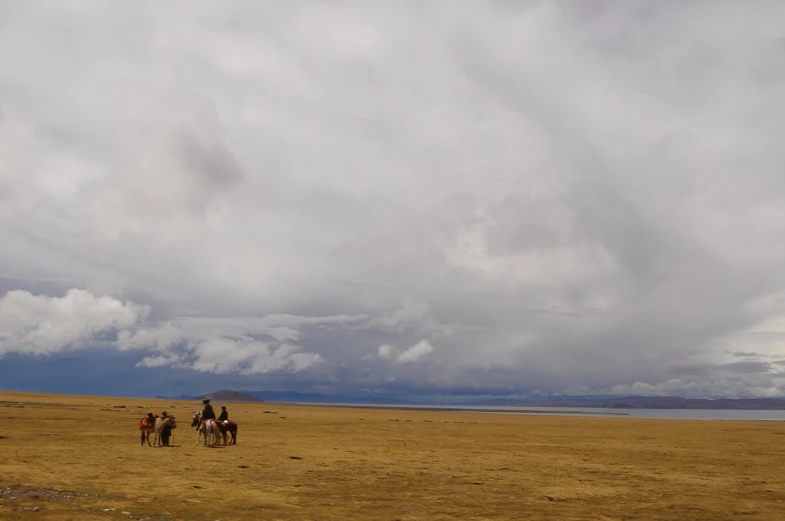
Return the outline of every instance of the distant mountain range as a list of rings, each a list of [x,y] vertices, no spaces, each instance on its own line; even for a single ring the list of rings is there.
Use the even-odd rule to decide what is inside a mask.
[[[173,398],[180,400],[186,400],[201,401],[205,399],[209,399],[215,402],[263,402],[260,398],[248,392],[233,390],[219,390],[200,396],[183,395]],[[158,398],[168,398],[166,397],[158,396]]]
[[[598,408],[623,409],[715,409],[738,410],[785,410],[785,398],[774,398],[710,399],[657,396],[626,396],[622,397],[606,396],[602,397],[590,396],[563,396],[546,399],[534,399],[482,398],[444,403],[450,406],[480,406]],[[232,390],[221,390],[199,396],[183,395],[174,398],[182,400],[201,400],[208,398],[217,402],[262,402],[295,403],[407,405],[433,405],[433,402],[422,400],[406,400],[382,396],[334,396],[317,393],[304,393],[293,391],[262,391],[248,392]]]
[[[470,402],[476,405],[518,406],[541,407],[569,407],[627,409],[714,409],[737,410],[785,410],[785,399],[777,398],[712,399],[707,399],[658,396],[627,396],[623,397],[596,398],[576,397],[564,397],[557,400],[546,400],[530,401],[501,399],[497,400],[485,400],[480,403],[476,402]]]
[[[417,404],[421,403],[383,396],[333,396],[316,393],[303,393],[291,391],[259,391],[250,393],[266,401],[273,402],[308,403],[326,403],[365,404]]]
[[[367,404],[418,404],[422,403],[386,397],[360,396],[332,396],[316,393],[304,393],[292,391],[265,391],[247,392],[228,390],[221,390],[199,396],[193,395],[182,395],[174,397],[156,396],[160,399],[193,400],[201,400],[208,398],[214,401],[257,402],[296,403]]]

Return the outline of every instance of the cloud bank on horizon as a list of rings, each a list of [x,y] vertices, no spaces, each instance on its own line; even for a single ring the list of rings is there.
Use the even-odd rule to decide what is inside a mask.
[[[325,389],[430,392],[679,394],[693,396],[785,396],[785,155],[785,5],[781,2],[395,2],[223,2],[49,3],[30,1],[0,5],[0,355],[40,359],[98,349],[121,356],[136,353],[128,371],[185,370],[197,375],[234,375]]]

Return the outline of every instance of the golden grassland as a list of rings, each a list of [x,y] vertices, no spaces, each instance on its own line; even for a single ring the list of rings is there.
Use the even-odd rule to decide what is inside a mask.
[[[734,519],[782,521],[785,517],[785,424],[781,422],[696,421],[542,416],[323,407],[271,404],[228,404],[230,416],[239,423],[237,446],[195,448],[196,432],[188,426],[199,403],[161,400],[52,395],[2,392],[0,404],[0,519],[61,521],[70,520],[330,520],[365,519],[402,520],[475,519],[620,520],[713,520]],[[145,412],[166,410],[178,418],[173,447],[155,448],[140,445],[138,423]]]

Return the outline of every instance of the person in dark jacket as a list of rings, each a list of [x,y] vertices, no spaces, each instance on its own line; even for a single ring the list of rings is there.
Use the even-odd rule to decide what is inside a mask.
[[[223,422],[227,420],[228,420],[228,412],[226,408],[226,405],[222,405],[221,408],[222,409],[220,414],[217,419],[218,422]]]
[[[203,400],[204,407],[202,411],[201,417],[202,421],[206,420],[211,419],[215,420],[216,418],[215,412],[210,404],[210,399]]]
[[[169,442],[171,435],[171,423],[166,421],[160,435],[163,446],[169,446]],[[161,415],[161,416],[165,421],[168,417],[168,413],[164,410]]]

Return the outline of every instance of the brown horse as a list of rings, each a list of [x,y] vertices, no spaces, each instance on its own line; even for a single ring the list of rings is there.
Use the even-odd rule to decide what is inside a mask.
[[[226,420],[222,422],[217,422],[224,441],[224,445],[227,445],[227,433],[231,434],[231,440],[230,445],[236,445],[237,441],[237,423],[231,420]]]

